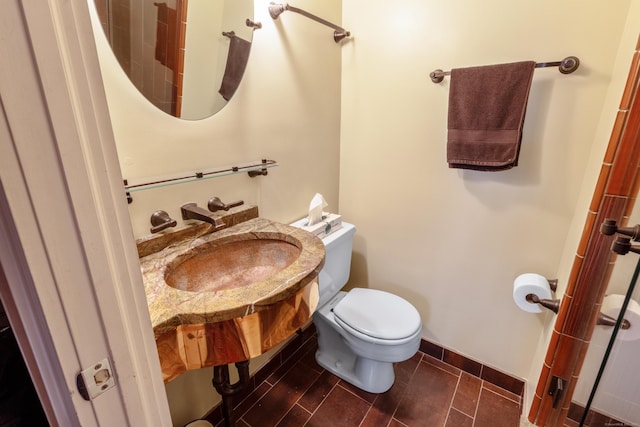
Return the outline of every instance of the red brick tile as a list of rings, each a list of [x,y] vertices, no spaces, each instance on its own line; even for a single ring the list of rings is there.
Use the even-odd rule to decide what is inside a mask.
[[[572,374],[574,365],[575,365],[580,354],[583,349],[584,343],[582,340],[564,335],[562,335],[559,340],[558,347],[558,351],[556,354],[556,358],[553,365],[551,374],[563,378],[569,378]]]
[[[240,416],[246,412],[250,408],[263,396],[271,389],[270,385],[264,382],[257,386],[255,390],[247,396],[244,400],[237,402],[233,401],[236,403],[234,410],[236,416]]]
[[[461,370],[444,362],[427,355],[425,355],[422,360],[422,363],[427,363],[434,366],[446,371],[452,374],[452,375],[459,376],[461,372]]]
[[[520,405],[493,392],[483,388],[480,394],[478,410],[475,417],[475,421],[474,425],[480,427],[518,427],[521,413]]]
[[[315,381],[318,378],[319,374],[310,370],[301,364],[296,364],[260,399],[251,408],[247,413],[243,415],[243,419],[249,424],[253,426],[275,426],[280,419],[291,409],[296,402]]]
[[[329,395],[305,425],[311,427],[317,426],[320,427],[333,426],[337,427],[341,426],[348,427],[360,425],[370,407],[368,403],[343,388],[338,386],[333,389]]]
[[[320,376],[313,384],[311,388],[302,396],[298,402],[298,404],[310,412],[314,412],[339,381],[338,377],[327,371],[324,371]]]
[[[440,346],[436,344],[430,342],[423,339],[420,345],[420,352],[427,354],[437,359],[442,360],[444,352],[444,349]]]
[[[570,273],[565,291],[565,295],[573,296],[575,289],[575,285],[581,269],[584,258],[582,256],[576,255],[574,259]],[[557,329],[561,331],[561,327]]]
[[[623,110],[617,112],[615,121],[612,129],[603,161],[604,164],[612,164],[614,160],[615,153],[622,133],[628,117],[628,112]]]
[[[298,427],[304,425],[308,421],[312,414],[300,406],[295,404],[284,417],[277,425],[279,427]]]
[[[411,358],[407,360],[402,362],[396,363],[394,367],[395,375],[395,381],[397,382],[408,383],[415,371],[417,367],[422,359],[422,353],[418,352]]]
[[[591,230],[593,229],[597,216],[595,211],[593,212],[588,212],[586,220],[583,229],[582,235],[577,250],[577,255],[584,257],[591,234]]]
[[[483,389],[486,389],[500,395],[505,398],[510,400],[516,403],[520,404],[520,395],[515,394],[491,383],[484,380],[482,384]]]
[[[591,202],[589,208],[590,212],[597,214],[600,208],[601,203],[604,195],[604,190],[610,174],[611,168],[610,164],[602,164],[595,190],[592,196]]]
[[[549,345],[549,348],[556,348],[559,340],[560,338],[560,333],[556,330],[554,329],[552,333]],[[555,354],[553,353],[548,353],[546,356],[545,360],[545,364],[549,366],[553,363],[553,358],[554,360]]]
[[[369,403],[373,403],[377,396],[377,394],[368,392],[361,389],[341,379],[338,384],[343,388],[348,391]]]
[[[482,379],[491,383],[518,396],[522,395],[524,388],[524,382],[485,365],[482,369],[481,379]]]
[[[638,77],[638,73],[640,65],[640,56],[638,52],[635,52],[633,56],[632,61],[627,79],[620,104],[620,109],[623,110],[629,109],[631,105],[631,101],[634,95],[635,95]]]
[[[449,413],[447,420],[446,427],[473,427],[473,418],[466,415],[452,408]]]
[[[532,402],[529,413],[527,418],[529,422],[534,423],[539,414],[539,412],[541,405],[541,397],[537,395],[533,397]]]
[[[482,380],[476,377],[463,372],[460,377],[452,405],[454,408],[467,415],[473,417],[476,411],[481,387],[482,387]]]
[[[482,369],[482,364],[467,358],[463,356],[445,349],[444,354],[443,361],[462,370],[471,374],[472,375],[479,376]]]
[[[394,418],[403,423],[410,426],[444,426],[457,384],[458,377],[429,363],[421,362],[413,377],[409,383],[404,397],[397,410]]]
[[[396,381],[390,390],[384,393],[378,395],[362,423],[359,427],[371,427],[386,426],[390,421],[404,396],[407,387],[407,383]]]

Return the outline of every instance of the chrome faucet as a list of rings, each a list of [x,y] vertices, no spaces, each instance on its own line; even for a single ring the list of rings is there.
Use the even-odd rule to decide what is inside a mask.
[[[215,230],[218,230],[226,227],[226,224],[222,220],[212,213],[200,207],[198,207],[196,203],[188,203],[181,206],[181,212],[183,220],[194,219],[202,221],[207,222],[213,225]]]

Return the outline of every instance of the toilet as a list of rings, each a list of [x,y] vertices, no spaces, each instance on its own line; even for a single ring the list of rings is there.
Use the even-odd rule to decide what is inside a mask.
[[[365,288],[355,288],[348,292],[340,291],[349,279],[353,238],[356,230],[354,225],[342,221],[342,227],[322,239],[326,249],[325,264],[319,275],[319,307],[313,315],[313,321],[316,327],[318,338],[317,362],[326,369],[346,381],[366,391],[373,393],[381,393],[390,389],[394,382],[395,377],[393,364],[410,358],[418,351],[421,339],[422,323],[419,313],[409,302],[398,296],[384,291]]]

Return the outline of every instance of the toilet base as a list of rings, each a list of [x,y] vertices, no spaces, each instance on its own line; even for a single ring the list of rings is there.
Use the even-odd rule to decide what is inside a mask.
[[[316,351],[315,357],[318,364],[342,379],[361,389],[371,393],[381,393],[385,392],[391,388],[395,380],[395,376],[393,363],[389,362],[381,362],[364,358],[338,351],[324,352],[320,349]]]
[[[357,354],[338,331],[342,329],[335,321],[333,317],[332,309],[347,293],[341,292],[327,304],[317,309],[313,316],[313,321],[316,327],[318,342],[318,349],[315,355],[317,363],[324,368],[342,379],[363,390],[373,393],[381,393],[390,389],[394,382],[395,378],[393,361],[387,360],[374,360]],[[397,361],[406,359],[401,357]]]
[[[318,349],[316,353],[316,360],[318,364],[339,377],[357,387],[372,393],[382,393],[390,389],[395,380],[394,363],[409,359],[418,351],[420,342],[421,332],[421,327],[410,337],[399,344],[395,343],[387,345],[358,338],[347,331],[336,322],[333,310],[348,293],[342,291],[324,305],[318,308],[313,315],[313,321],[316,327],[318,342]]]

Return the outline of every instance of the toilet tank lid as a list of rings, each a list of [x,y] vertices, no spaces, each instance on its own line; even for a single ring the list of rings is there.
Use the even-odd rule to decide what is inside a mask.
[[[416,333],[421,327],[421,318],[414,306],[404,299],[396,295],[384,291],[364,288],[354,288],[337,304],[333,311],[335,316],[345,324],[359,332],[375,338],[393,340],[403,339]]]

